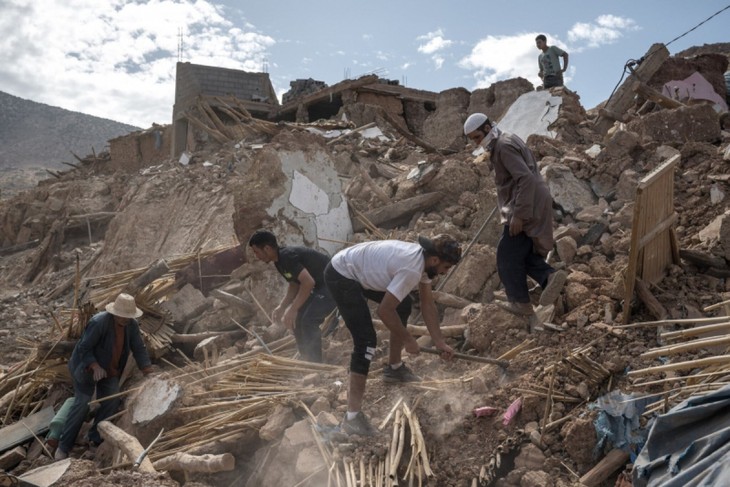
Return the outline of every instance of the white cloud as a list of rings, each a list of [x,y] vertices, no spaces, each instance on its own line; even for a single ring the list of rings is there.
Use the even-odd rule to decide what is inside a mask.
[[[522,77],[536,85],[542,83],[538,76],[538,67],[537,60],[539,53],[535,45],[535,38],[538,33],[527,33],[514,36],[488,36],[477,43],[472,49],[471,53],[459,61],[458,66],[471,71],[476,82],[474,88],[485,88],[497,81],[518,77]]]
[[[415,64],[410,62],[404,62],[400,67],[400,69],[406,70]]]
[[[615,42],[624,35],[625,32],[638,30],[639,26],[632,19],[620,17],[612,15],[602,15],[596,18],[594,22],[581,22],[574,24],[568,32],[568,40],[577,45],[572,49],[577,52],[587,48],[594,48]]]
[[[372,39],[373,37],[372,35],[368,34],[363,34],[362,37],[363,40],[368,41]]]
[[[445,59],[442,53],[454,44],[454,42],[445,38],[442,29],[437,30],[418,37],[417,40],[421,42],[417,49],[417,51],[423,54],[429,55],[437,70],[443,66]]]
[[[442,30],[438,29],[437,31],[431,32],[417,38],[420,41],[426,41],[425,44],[420,44],[417,51],[429,55],[448,48],[453,44],[453,41],[444,38]]]
[[[165,123],[170,121],[174,94],[174,82],[178,43],[178,29],[184,25],[183,61],[259,72],[267,61],[269,48],[276,43],[272,37],[258,33],[248,24],[235,25],[225,18],[223,9],[206,0],[70,0],[63,2],[48,0],[4,0],[0,20],[0,51],[5,59],[0,65],[0,86],[14,95],[57,106],[145,127],[154,122]]]

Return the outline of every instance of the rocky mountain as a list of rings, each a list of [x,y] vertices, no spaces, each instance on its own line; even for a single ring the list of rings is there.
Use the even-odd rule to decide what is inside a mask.
[[[92,148],[98,153],[106,148],[108,140],[140,129],[133,126],[20,98],[0,91],[0,170],[40,167],[57,168],[63,167],[62,161],[75,162],[70,150],[82,157],[92,152]]]

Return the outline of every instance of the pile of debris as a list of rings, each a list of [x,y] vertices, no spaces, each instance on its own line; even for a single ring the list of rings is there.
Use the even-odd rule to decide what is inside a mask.
[[[585,111],[568,87],[535,92],[524,79],[509,80],[472,93],[458,87],[427,98],[435,109],[427,115],[408,100],[378,90],[348,98],[351,81],[342,92],[343,105],[334,119],[311,123],[270,122],[252,118],[232,100],[218,100],[229,112],[225,118],[204,103],[186,115],[198,129],[194,145],[184,158],[168,158],[143,168],[113,170],[95,159],[0,206],[2,303],[0,357],[0,468],[29,482],[44,476],[64,486],[76,482],[116,485],[392,485],[487,486],[631,485],[624,468],[646,439],[635,437],[655,414],[667,412],[693,394],[721,389],[727,372],[730,237],[725,186],[730,179],[730,118],[713,103],[661,95],[671,65],[692,66],[724,98],[716,79],[728,67],[716,58],[673,59],[653,45],[645,61],[603,108]],[[423,353],[408,362],[426,380],[396,389],[372,373],[364,407],[381,432],[373,438],[343,438],[336,427],[346,407],[347,368],[352,341],[342,325],[324,340],[324,365],[298,361],[292,336],[269,316],[285,289],[276,270],[251,259],[245,244],[253,231],[265,226],[286,245],[302,244],[332,253],[352,243],[378,239],[416,240],[417,235],[450,234],[463,243],[466,258],[434,288],[445,337],[463,355],[449,364]],[[554,305],[538,307],[539,330],[531,334],[526,322],[495,305],[501,294],[494,253],[502,227],[493,217],[497,199],[488,155],[467,147],[460,128],[468,113],[481,111],[524,138],[535,155],[554,200],[556,245],[551,264],[568,272],[566,290]],[[125,371],[124,408],[101,430],[106,440],[93,454],[74,451],[70,460],[53,464],[41,438],[70,392],[66,361],[89,316],[122,291],[133,294],[145,314],[141,327],[160,373],[144,378]],[[432,345],[415,312],[408,327],[424,348]],[[390,340],[379,322],[378,361]]]

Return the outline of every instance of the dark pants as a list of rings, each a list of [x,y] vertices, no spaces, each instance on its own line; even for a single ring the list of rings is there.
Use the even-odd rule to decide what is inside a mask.
[[[96,388],[97,400],[119,392],[119,377],[112,377],[103,379],[95,383],[93,379],[93,373],[89,371],[82,365],[78,365],[74,370],[70,370],[72,376],[74,389],[74,401],[63,429],[59,446],[62,451],[69,453],[73,447],[80,429],[89,411],[89,404]],[[98,423],[115,414],[121,401],[118,397],[101,402],[96,414],[93,425],[88,434],[89,440],[100,444],[102,439],[97,429]]]
[[[545,89],[554,87],[563,86],[564,83],[562,73],[555,75],[550,75],[544,76],[543,81],[543,86]]]
[[[547,285],[548,276],[555,271],[545,260],[542,256],[534,252],[532,239],[523,232],[513,237],[509,235],[509,227],[505,226],[497,247],[497,268],[500,279],[505,288],[508,300],[520,303],[530,303],[529,290],[527,284],[527,276],[532,278],[543,288]]]
[[[326,286],[319,289],[314,289],[297,314],[294,333],[299,353],[304,360],[312,362],[322,362],[322,353],[320,325],[336,306]]]
[[[381,302],[386,292],[366,290],[357,281],[345,278],[328,263],[324,272],[325,282],[353,339],[353,353],[351,354],[350,371],[358,374],[367,375],[377,344],[376,334],[373,325],[369,307],[366,300],[370,299],[377,302]],[[412,308],[412,300],[410,296],[406,296],[396,309],[398,315],[405,327]]]

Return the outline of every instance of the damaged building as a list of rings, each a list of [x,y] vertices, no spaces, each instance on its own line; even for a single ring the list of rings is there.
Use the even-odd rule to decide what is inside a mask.
[[[662,46],[651,46],[654,59],[639,66],[608,102],[587,110],[569,86],[539,91],[521,77],[472,91],[457,87],[437,93],[411,89],[370,76],[326,86],[309,82],[279,106],[267,75],[179,63],[173,123],[110,141],[110,152],[86,157],[78,165],[1,206],[0,308],[0,477],[42,485],[352,485],[400,485],[541,487],[661,485],[668,479],[689,484],[724,474],[730,443],[723,439],[730,426],[727,403],[730,277],[730,115],[708,90],[724,100],[728,50],[672,56]],[[247,240],[260,227],[273,231],[284,245],[306,245],[331,255],[354,242],[393,239],[415,242],[419,235],[450,234],[462,244],[465,257],[433,286],[444,339],[461,355],[447,363],[427,351],[406,359],[424,382],[393,386],[378,373],[387,356],[390,334],[374,313],[378,341],[364,406],[379,432],[371,438],[338,436],[338,425],[347,408],[347,375],[353,339],[338,318],[323,340],[323,364],[300,361],[292,334],[271,317],[287,286],[274,267],[254,259]],[[553,304],[539,305],[539,289],[531,290],[538,326],[497,306],[504,296],[494,256],[503,225],[491,215],[498,199],[489,154],[468,145],[462,131],[465,118],[480,111],[526,141],[552,194],[555,245],[549,261],[568,275],[565,289]],[[68,459],[54,463],[47,442],[54,417],[70,394],[69,356],[89,317],[124,291],[132,294],[144,312],[139,324],[159,373],[144,377],[132,367],[125,373],[120,412],[104,428],[106,441],[92,451],[79,442]],[[417,309],[406,327],[425,351],[434,346]],[[703,97],[672,89],[672,81],[696,80],[696,72],[705,80]]]

